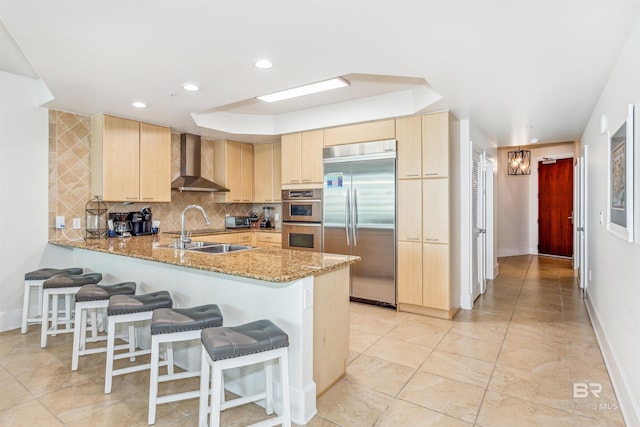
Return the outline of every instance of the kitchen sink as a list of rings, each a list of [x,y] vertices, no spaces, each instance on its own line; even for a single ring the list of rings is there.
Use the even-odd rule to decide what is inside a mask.
[[[255,249],[251,246],[238,245],[228,244],[216,244],[216,245],[196,247],[187,250],[196,252],[200,252],[211,253],[215,254],[232,252],[253,249]]]
[[[226,244],[214,242],[191,242],[186,244],[185,250],[197,252],[202,252],[207,253],[218,254],[239,251],[245,250],[254,249],[254,247],[250,246],[230,244]],[[171,248],[176,248],[175,244],[171,244],[166,247]]]

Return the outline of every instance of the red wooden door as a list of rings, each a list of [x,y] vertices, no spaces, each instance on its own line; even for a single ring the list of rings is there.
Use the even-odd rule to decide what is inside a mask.
[[[572,221],[573,201],[573,158],[559,159],[554,163],[546,164],[539,162],[538,167],[538,253],[543,254],[569,257],[573,257],[573,225]]]

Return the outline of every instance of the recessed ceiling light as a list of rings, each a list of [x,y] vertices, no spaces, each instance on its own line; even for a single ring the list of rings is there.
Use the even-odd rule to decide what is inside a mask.
[[[349,82],[342,78],[336,78],[327,80],[311,84],[274,93],[262,96],[258,96],[257,98],[263,101],[270,102],[274,102],[307,95],[349,86]]]
[[[192,83],[186,83],[182,85],[182,88],[187,91],[193,91],[191,92],[198,91],[199,91],[199,87],[196,85]]]
[[[531,144],[534,144],[538,142],[540,140],[537,138],[531,138],[530,141]]]
[[[147,104],[141,101],[134,101],[136,102],[132,102],[132,105],[137,108],[146,108],[147,106]]]
[[[263,69],[268,69],[272,68],[273,65],[271,61],[267,59],[258,59],[255,63],[254,65],[258,68]]]

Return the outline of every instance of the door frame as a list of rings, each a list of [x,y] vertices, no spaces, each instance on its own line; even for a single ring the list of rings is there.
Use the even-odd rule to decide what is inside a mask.
[[[473,207],[471,210],[471,235],[472,239],[471,246],[471,260],[474,265],[471,269],[471,296],[474,301],[480,295],[486,291],[486,234],[486,207],[487,203],[486,196],[486,151],[479,152],[472,149],[472,157],[471,168],[473,171],[473,163],[476,159],[478,163],[478,180],[477,199],[478,218],[475,219],[479,221],[477,230],[473,228],[474,221],[473,214]],[[473,206],[473,191],[471,192],[472,200],[471,206]],[[474,270],[478,274],[474,278]]]
[[[574,158],[574,163],[576,157],[575,153],[571,152],[569,153],[564,153],[543,155],[532,159],[531,164],[530,194],[532,195],[529,214],[531,219],[530,223],[529,238],[529,245],[530,243],[529,253],[538,255],[538,195],[539,191],[538,184],[538,163],[546,159],[554,159],[554,160],[570,158]]]

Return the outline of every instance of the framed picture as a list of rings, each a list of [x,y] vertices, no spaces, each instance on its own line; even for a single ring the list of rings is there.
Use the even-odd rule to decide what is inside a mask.
[[[634,240],[633,216],[634,211],[633,190],[634,176],[634,105],[629,105],[624,120],[613,131],[609,132],[609,138],[608,199],[607,229],[612,233],[630,242]]]

